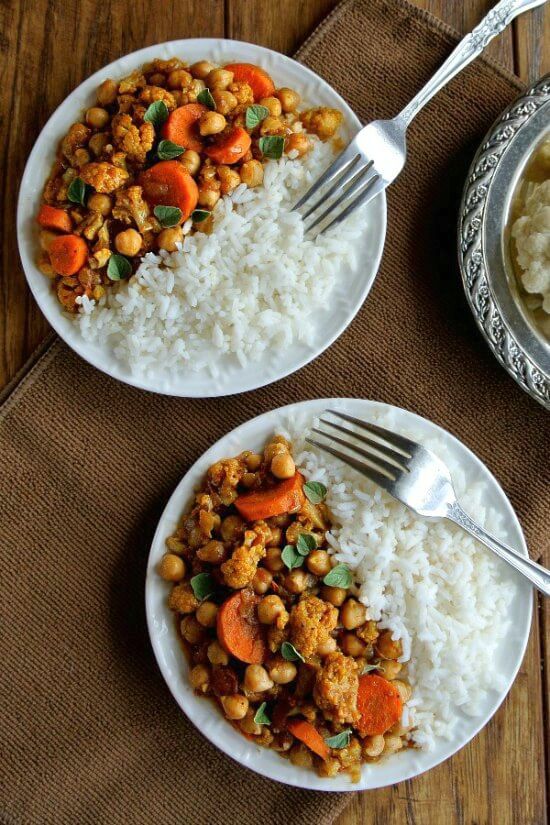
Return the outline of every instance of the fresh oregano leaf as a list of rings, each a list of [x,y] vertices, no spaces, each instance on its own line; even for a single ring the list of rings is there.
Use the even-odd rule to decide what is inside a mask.
[[[183,214],[179,208],[171,206],[157,205],[153,211],[160,224],[165,228],[176,226],[180,223]]]
[[[292,643],[285,641],[281,646],[280,652],[284,659],[288,661],[305,661],[304,657],[299,653]]]
[[[130,276],[132,269],[130,261],[125,256],[118,254],[111,254],[108,261],[107,272],[108,277],[113,281],[124,280]]]
[[[254,716],[254,723],[262,725],[269,725],[271,722],[266,712],[266,707],[267,703],[264,701],[258,708]]]
[[[266,136],[261,137],[258,142],[258,146],[264,157],[277,160],[281,158],[284,148],[284,137],[277,135]]]
[[[197,96],[197,102],[203,105],[212,110],[215,110],[216,106],[215,102],[211,93],[209,89],[203,89]]]
[[[306,556],[313,550],[317,548],[317,542],[315,538],[312,534],[308,533],[303,533],[298,536],[296,546],[297,552],[302,556]]]
[[[313,481],[308,481],[303,486],[304,493],[308,499],[313,504],[319,504],[325,499],[327,492],[327,488],[322,483]]]
[[[185,152],[185,148],[169,140],[161,140],[156,151],[160,160],[170,160],[178,157]]]
[[[258,104],[254,104],[246,108],[245,123],[247,129],[251,130],[257,127],[269,114],[269,109],[266,107]]]
[[[88,186],[80,177],[76,177],[71,182],[67,191],[68,200],[73,203],[85,206],[88,197],[92,190],[92,187]]]
[[[352,582],[352,575],[346,564],[337,564],[323,579],[323,583],[328,586],[344,588],[345,589],[349,588]]]
[[[164,124],[167,119],[169,114],[167,107],[163,100],[158,100],[149,105],[144,116],[144,120],[153,124],[156,130]]]
[[[204,572],[196,575],[190,579],[190,583],[196,598],[200,601],[204,600],[214,592],[215,588],[215,581],[209,573]]]
[[[191,219],[193,223],[201,223],[207,219],[210,216],[211,212],[207,210],[199,209],[195,209],[191,215]]]
[[[281,558],[285,565],[291,570],[302,565],[304,560],[303,556],[299,553],[294,545],[286,545],[281,554]]]
[[[347,729],[343,731],[325,739],[325,743],[330,747],[336,749],[341,749],[347,747],[349,744],[351,736],[351,729]]]

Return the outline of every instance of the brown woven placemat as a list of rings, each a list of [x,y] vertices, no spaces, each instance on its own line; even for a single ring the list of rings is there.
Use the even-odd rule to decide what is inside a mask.
[[[189,825],[332,822],[347,800],[343,795],[310,793],[271,783],[227,759],[197,733],[172,700],[156,666],[145,630],[143,592],[145,563],[154,527],[170,492],[187,467],[218,437],[253,415],[285,403],[317,396],[346,395],[376,398],[412,409],[447,427],[480,455],[503,483],[521,518],[536,557],[545,539],[547,418],[500,368],[481,339],[466,306],[456,266],[455,229],[459,196],[470,157],[491,121],[517,93],[518,83],[499,69],[480,61],[449,86],[421,115],[411,131],[407,169],[389,193],[389,228],[382,268],[369,299],[348,331],[317,361],[290,378],[246,396],[207,400],[186,400],[158,397],[121,385],[94,370],[56,340],[7,392],[0,414],[0,454],[2,458],[0,509],[2,631],[0,649],[4,752],[0,764],[0,819],[7,823],[185,823]],[[391,115],[410,98],[453,47],[453,36],[430,17],[396,0],[349,0],[334,12],[300,51],[300,58],[340,90],[363,119]]]

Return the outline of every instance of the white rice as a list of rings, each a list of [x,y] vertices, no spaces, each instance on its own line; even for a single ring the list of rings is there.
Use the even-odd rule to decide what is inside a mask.
[[[263,185],[252,190],[242,185],[219,201],[214,211],[214,228],[210,235],[200,232],[185,235],[183,248],[173,253],[146,254],[134,277],[113,287],[97,302],[83,298],[75,320],[83,337],[90,342],[107,342],[116,356],[137,374],[165,371],[208,369],[214,376],[220,373],[221,359],[229,357],[242,365],[296,342],[311,344],[316,332],[315,319],[320,307],[325,309],[337,275],[343,266],[355,267],[356,240],[365,228],[361,209],[335,231],[313,241],[304,239],[303,220],[289,208],[320,174],[333,158],[332,145],[315,140],[312,151],[303,158],[287,158],[267,163]]]
[[[294,447],[296,462],[307,478],[324,483],[328,489],[327,502],[335,523],[327,537],[336,559],[349,565],[360,583],[358,597],[368,608],[368,616],[392,631],[392,636],[403,643],[402,661],[409,660],[408,673],[414,693],[405,710],[403,723],[416,726],[410,736],[418,746],[432,750],[436,737],[452,738],[454,726],[462,713],[472,716],[479,715],[483,701],[491,689],[499,689],[498,673],[493,665],[497,651],[509,627],[508,608],[517,589],[505,566],[459,528],[444,520],[428,520],[417,516],[382,490],[341,462],[307,445],[304,440],[312,421],[294,421],[285,425]],[[384,426],[410,436],[436,452],[449,466],[459,500],[470,515],[496,535],[503,534],[499,515],[487,505],[487,488],[483,481],[470,482],[440,439],[428,441],[413,431],[405,432],[394,423],[392,414],[377,414],[372,418]]]

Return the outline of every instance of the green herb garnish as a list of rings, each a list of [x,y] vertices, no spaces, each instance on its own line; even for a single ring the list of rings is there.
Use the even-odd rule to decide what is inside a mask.
[[[167,119],[169,114],[167,107],[163,100],[158,100],[149,105],[144,116],[144,120],[153,124],[156,129],[160,128],[164,124]]]
[[[263,105],[254,104],[246,108],[245,123],[247,129],[251,130],[257,127],[269,114],[269,109]]]
[[[195,209],[191,215],[191,219],[193,223],[200,223],[206,220],[210,216],[211,212],[207,210],[199,209]]]
[[[291,570],[302,565],[304,560],[303,556],[299,553],[294,545],[286,545],[281,554],[281,558],[286,566]]]
[[[86,205],[87,198],[92,191],[92,187],[88,186],[80,177],[76,177],[71,181],[67,192],[68,200],[74,203],[84,206]]]
[[[266,712],[266,707],[267,703],[264,701],[258,708],[254,716],[254,723],[262,725],[269,725],[271,722]]]
[[[337,564],[323,579],[323,583],[332,587],[338,587],[346,589],[349,588],[352,582],[352,575],[346,564]]]
[[[288,661],[305,661],[304,657],[299,653],[292,643],[285,641],[281,646],[280,652],[284,659]]]
[[[215,582],[211,575],[208,573],[203,572],[198,574],[191,578],[190,583],[196,598],[201,601],[212,595],[215,589]]]
[[[299,535],[297,541],[296,548],[298,553],[302,556],[306,556],[313,550],[317,548],[317,542],[315,538],[312,534],[305,533]]]
[[[169,140],[161,140],[156,151],[160,160],[170,160],[178,157],[185,152],[185,148]]]
[[[108,261],[107,272],[108,277],[113,281],[124,280],[131,274],[132,268],[130,261],[124,256],[119,254],[111,254]]]
[[[325,743],[330,747],[336,749],[341,749],[347,747],[349,744],[351,736],[351,729],[347,729],[333,736],[329,737],[325,739]]]
[[[308,481],[303,486],[304,493],[308,499],[313,504],[319,504],[325,499],[327,492],[327,488],[322,483],[313,481]]]
[[[212,110],[216,110],[216,105],[212,95],[209,89],[203,89],[197,96],[197,102],[207,107]]]
[[[277,160],[281,158],[284,148],[284,140],[283,136],[273,135],[271,136],[265,136],[260,138],[258,142],[258,146],[264,157]]]
[[[180,223],[182,217],[182,213],[180,209],[176,207],[161,205],[157,205],[153,210],[155,215],[162,227],[166,228],[175,226]]]

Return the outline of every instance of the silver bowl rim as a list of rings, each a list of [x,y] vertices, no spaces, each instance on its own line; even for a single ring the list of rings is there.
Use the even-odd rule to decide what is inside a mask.
[[[510,265],[506,258],[505,243],[507,220],[513,195],[519,178],[535,146],[550,128],[550,73],[545,75],[507,107],[490,128],[473,159],[467,176],[460,207],[458,227],[458,255],[463,284],[468,302],[480,329],[497,359],[520,386],[543,407],[550,410],[550,346],[535,329],[512,292],[509,281]],[[499,224],[495,217],[494,202],[500,199]]]

